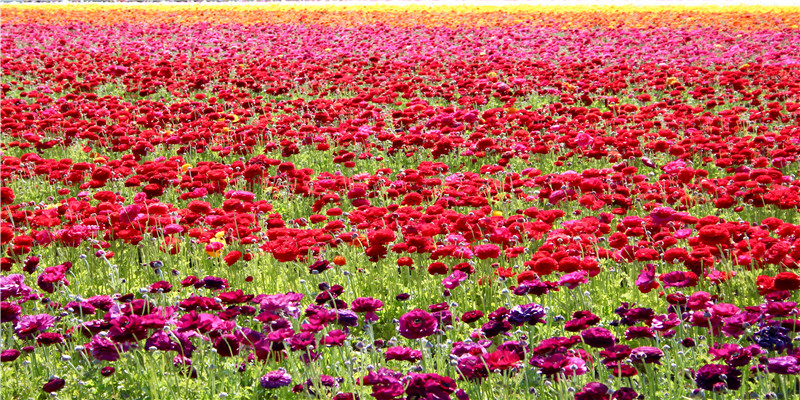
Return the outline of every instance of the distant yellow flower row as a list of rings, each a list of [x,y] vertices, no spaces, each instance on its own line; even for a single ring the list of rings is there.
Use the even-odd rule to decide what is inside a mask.
[[[171,24],[176,23],[192,24],[197,22],[256,24],[310,24],[332,26],[348,26],[380,23],[402,27],[425,26],[505,26],[519,24],[567,29],[584,28],[636,28],[659,27],[689,29],[716,26],[740,30],[756,30],[797,29],[800,22],[800,7],[733,6],[729,7],[707,6],[647,6],[643,7],[617,6],[581,6],[563,7],[522,5],[501,7],[493,6],[400,6],[380,5],[358,6],[273,4],[265,5],[167,5],[161,4],[127,5],[49,4],[45,5],[5,5],[1,7],[3,24],[29,23],[56,24],[75,22],[88,22],[98,24],[111,24],[120,22],[135,23]]]

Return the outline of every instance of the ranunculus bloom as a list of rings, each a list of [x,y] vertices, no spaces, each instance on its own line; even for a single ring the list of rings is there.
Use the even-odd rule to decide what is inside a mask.
[[[584,343],[592,347],[604,348],[612,346],[615,344],[616,340],[611,332],[605,328],[593,327],[594,328],[589,328],[581,332],[581,338],[583,339]]]
[[[795,375],[800,373],[800,364],[797,358],[792,356],[784,356],[782,357],[769,358],[766,365],[769,372],[777,374],[788,375]]]
[[[62,389],[65,385],[65,380],[57,377],[53,377],[48,382],[43,385],[42,390],[48,393],[53,393],[58,391]]]
[[[16,360],[18,358],[21,353],[19,350],[15,349],[7,349],[0,352],[0,362],[12,362]]]
[[[695,380],[698,387],[702,389],[711,391],[720,389],[720,383],[725,389],[734,390],[738,390],[741,385],[741,372],[735,368],[727,365],[715,364],[708,364],[698,369],[695,375]]]
[[[415,309],[401,316],[398,330],[399,330],[400,335],[408,339],[420,339],[432,335],[438,327],[438,321],[433,315],[421,309]]]
[[[260,378],[260,383],[263,388],[268,389],[273,389],[288,386],[291,382],[292,377],[283,369],[279,369],[267,373]]]

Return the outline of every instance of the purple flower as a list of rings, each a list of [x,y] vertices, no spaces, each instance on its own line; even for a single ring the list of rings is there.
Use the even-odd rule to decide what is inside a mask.
[[[510,331],[513,328],[510,322],[502,320],[490,320],[481,327],[481,330],[485,336],[491,338],[496,336],[502,333]]]
[[[662,274],[659,277],[663,283],[665,288],[674,287],[679,287],[677,288],[696,286],[698,281],[697,275],[692,272],[684,271],[673,271],[668,273]]]
[[[547,314],[542,306],[534,303],[514,306],[509,312],[508,318],[508,322],[515,326],[520,326],[526,323],[532,326],[538,323],[545,323],[544,317]]]
[[[786,349],[792,349],[792,339],[787,335],[789,329],[779,326],[768,326],[760,330],[752,336],[749,339],[757,344],[762,348],[769,351],[775,351],[779,353]]]
[[[263,388],[268,389],[274,389],[290,385],[292,377],[285,370],[281,368],[267,373],[260,378],[260,383]]]
[[[53,393],[58,391],[62,389],[65,385],[65,380],[57,377],[52,377],[48,382],[43,385],[42,390],[48,393]]]
[[[592,327],[594,328],[589,328],[581,332],[581,337],[584,343],[592,347],[604,348],[612,346],[615,344],[616,340],[612,333],[606,329],[598,327]]]
[[[630,360],[634,363],[643,363],[647,364],[651,363],[660,364],[660,360],[664,355],[663,351],[655,347],[644,346],[642,347],[638,347],[632,350],[630,356]]]
[[[347,338],[347,333],[341,330],[337,329],[335,330],[331,330],[324,338],[322,343],[326,346],[337,346],[341,347]]]
[[[796,357],[788,356],[769,358],[767,361],[767,370],[772,373],[784,375],[795,375],[800,373],[800,366]]]
[[[699,369],[695,375],[695,380],[698,387],[705,390],[714,391],[720,391],[724,389],[737,390],[741,387],[741,372],[735,368],[727,365],[715,364],[707,364]]]
[[[539,368],[542,374],[549,377],[562,373],[566,376],[574,376],[586,374],[588,371],[585,361],[580,358],[568,356],[561,353],[556,353],[546,357],[538,356],[531,357],[529,364]]]
[[[408,339],[420,339],[432,335],[438,327],[438,321],[433,315],[421,309],[415,309],[401,316],[398,330],[399,330],[400,335]]]
[[[0,352],[0,362],[12,362],[16,360],[18,358],[21,353],[19,350],[15,349],[7,349]]]
[[[717,348],[711,347],[708,352],[714,356],[713,360],[718,360],[722,359],[728,365],[735,367],[739,367],[747,365],[751,361],[752,357],[761,354],[762,350],[759,346],[753,345],[743,348],[739,345],[734,343],[727,343]]]
[[[114,361],[118,360],[120,356],[120,352],[117,344],[105,338],[101,338],[100,336],[95,336],[87,346],[91,351],[93,357],[98,360],[105,361]]]
[[[445,400],[450,400],[450,396],[457,388],[455,381],[451,378],[432,373],[423,374],[417,373],[409,373],[404,379],[406,386],[405,391],[409,399]]]
[[[251,301],[259,304],[262,311],[267,311],[276,314],[283,312],[293,318],[299,318],[300,314],[300,301],[303,299],[304,295],[299,293],[290,292],[286,294],[264,295],[258,295]]]
[[[471,356],[467,356],[459,359],[457,367],[460,374],[466,379],[470,381],[480,381],[488,377],[488,370],[485,363],[481,357]]]
[[[350,310],[341,309],[336,310],[337,318],[337,323],[345,327],[356,327],[358,324],[358,317],[356,313]]]
[[[400,378],[404,375],[387,368],[380,368],[379,370],[370,372],[360,380],[363,385],[372,387],[372,396],[379,400],[386,399],[395,399],[402,395],[404,391],[404,387],[400,380]]]
[[[375,312],[381,310],[384,304],[381,300],[376,299],[369,297],[361,297],[355,299],[351,304],[351,308],[353,312],[360,313],[365,313],[365,321],[369,322],[373,322],[378,321],[379,317]]]
[[[588,272],[583,270],[579,270],[574,272],[568,273],[562,276],[559,280],[558,285],[561,286],[565,286],[569,289],[575,289],[580,285],[588,282]]]
[[[605,385],[601,383],[597,382],[590,382],[585,385],[582,390],[576,393],[574,397],[575,400],[609,400],[609,388]]]
[[[4,301],[0,303],[0,323],[12,322],[16,323],[20,314],[21,316],[22,309],[19,305],[12,303]]]
[[[467,279],[468,275],[464,271],[460,270],[455,270],[446,278],[442,282],[444,287],[448,289],[453,289],[459,286],[461,282]]]
[[[681,219],[679,218],[682,216],[673,209],[669,207],[655,207],[650,213],[649,215],[653,224],[659,227],[663,226],[672,221]]]
[[[513,294],[518,296],[522,296],[532,294],[537,296],[541,296],[547,294],[550,290],[556,286],[553,282],[546,282],[538,280],[526,280],[513,290]]]
[[[655,265],[648,263],[640,272],[635,282],[635,284],[642,293],[647,293],[654,289],[658,287],[655,277],[656,269]]]
[[[638,398],[638,394],[633,388],[627,387],[622,387],[614,392],[612,396],[613,400],[634,400]]]
[[[422,359],[422,352],[419,350],[415,350],[407,347],[397,346],[395,347],[391,347],[385,350],[384,357],[386,361],[392,360],[405,361],[415,362]]]
[[[35,315],[25,315],[21,316],[15,327],[15,333],[22,339],[30,338],[36,331],[44,331],[54,326],[55,318],[48,314],[39,314]]]
[[[31,293],[31,288],[24,284],[25,277],[20,274],[12,274],[8,276],[0,276],[0,300],[5,300],[11,297],[19,297],[26,296]]]

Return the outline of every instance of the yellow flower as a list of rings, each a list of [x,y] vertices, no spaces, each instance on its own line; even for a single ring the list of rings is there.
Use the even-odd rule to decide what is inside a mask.
[[[503,211],[499,210],[495,210],[492,212],[492,216],[498,217],[502,217],[504,215]]]
[[[181,167],[181,169],[182,173],[186,173],[192,166],[191,164],[183,164]]]

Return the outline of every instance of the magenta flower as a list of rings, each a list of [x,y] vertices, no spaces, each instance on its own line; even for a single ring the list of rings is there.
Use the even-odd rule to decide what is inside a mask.
[[[655,278],[656,269],[655,265],[648,263],[641,271],[636,280],[635,283],[641,293],[649,293],[652,289],[656,289],[659,285]]]
[[[467,279],[468,275],[464,272],[460,270],[455,270],[446,278],[442,282],[443,286],[448,289],[453,289],[459,286],[461,282]]]
[[[267,373],[260,378],[260,383],[263,388],[268,389],[274,389],[290,385],[292,378],[285,370],[281,368]]]
[[[408,339],[420,339],[432,335],[438,327],[438,321],[433,315],[421,309],[415,309],[401,316],[398,330],[400,335]]]
[[[415,350],[407,347],[398,346],[394,347],[391,347],[385,350],[384,357],[387,361],[391,360],[406,361],[414,362],[418,361],[422,359],[422,352],[419,350]]]
[[[370,322],[374,322],[379,320],[378,315],[374,313],[381,310],[383,306],[383,301],[369,297],[361,297],[355,299],[351,304],[351,308],[353,312],[360,313],[365,313],[365,321]]]
[[[796,357],[790,356],[784,356],[782,357],[776,357],[767,359],[767,370],[772,373],[784,375],[795,375],[800,374],[800,363]]]
[[[580,285],[588,282],[588,272],[583,270],[580,270],[563,275],[559,280],[558,285],[565,286],[569,289],[575,289]]]

